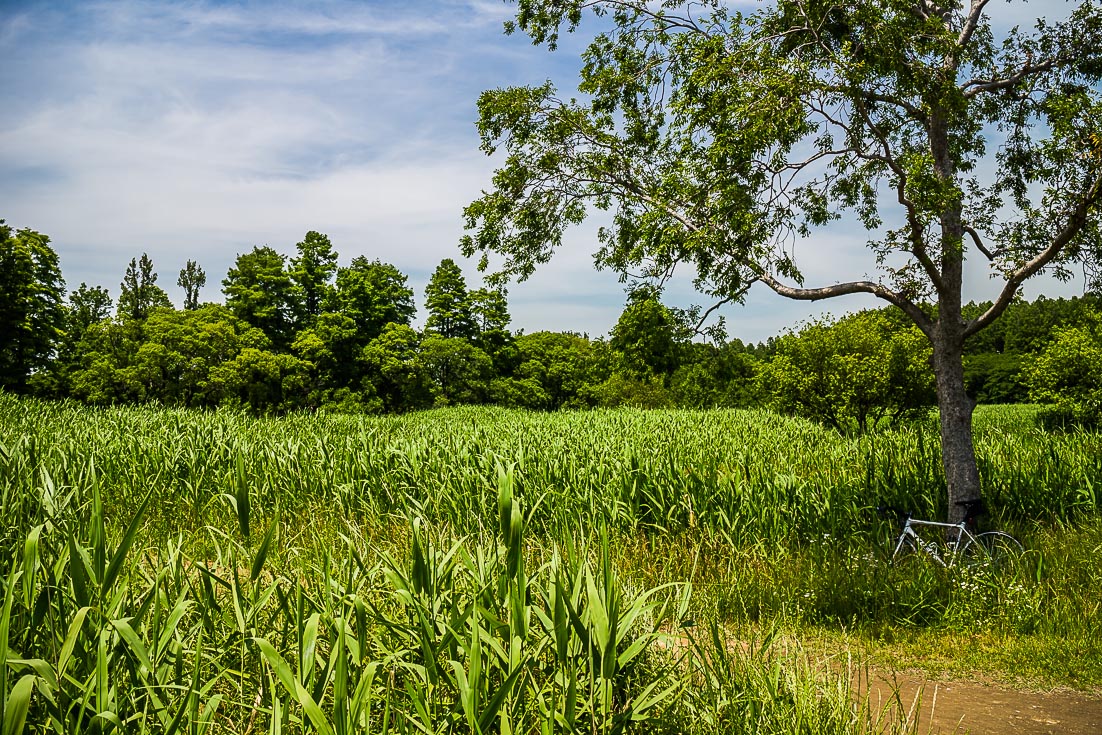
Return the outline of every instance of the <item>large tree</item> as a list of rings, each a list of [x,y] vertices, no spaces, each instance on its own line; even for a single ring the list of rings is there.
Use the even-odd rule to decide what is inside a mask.
[[[312,324],[321,311],[323,302],[332,290],[331,282],[336,271],[338,257],[327,235],[310,230],[296,246],[298,257],[291,259],[289,274],[295,283],[304,320],[308,324]]]
[[[199,308],[199,292],[206,284],[206,273],[194,260],[189,259],[179,273],[177,284],[184,290],[184,310],[194,310]]]
[[[120,287],[120,294],[117,306],[119,316],[137,321],[145,320],[154,308],[171,308],[171,303],[165,291],[155,284],[158,276],[154,269],[154,264],[147,254],[143,253],[140,259],[131,259]]]
[[[433,273],[426,287],[426,309],[428,313],[424,330],[446,338],[458,338],[471,339],[477,335],[477,327],[470,297],[461,269],[451,258],[445,258]]]
[[[25,390],[31,374],[46,368],[63,333],[65,325],[64,299],[65,287],[56,253],[49,245],[49,237],[28,229],[14,231],[0,219],[0,388],[19,392]]]
[[[416,311],[413,290],[408,287],[406,276],[394,266],[377,260],[369,261],[364,256],[356,256],[348,267],[337,270],[335,287],[325,304],[325,310],[340,313],[354,322],[362,347],[380,334],[387,324],[409,325]]]
[[[913,326],[899,324],[895,314],[887,314],[882,311],[864,311],[833,322],[818,320],[776,340],[776,353],[760,374],[764,391],[771,395],[773,406],[783,412],[805,416],[824,423],[844,433],[865,433],[886,422],[892,425],[926,416],[934,400],[934,384],[929,369],[930,351],[928,343]]]
[[[527,276],[561,244],[564,228],[583,219],[591,206],[615,211],[600,235],[599,265],[662,279],[684,262],[694,266],[697,286],[717,302],[739,300],[751,284],[760,283],[786,298],[812,300],[865,292],[896,306],[915,323],[932,345],[950,518],[962,518],[959,502],[980,497],[980,483],[972,440],[972,402],[965,390],[961,356],[965,340],[1000,317],[1025,280],[1045,270],[1064,276],[1072,260],[1098,256],[1102,165],[1102,11],[1094,0],[1074,5],[1066,22],[1038,22],[1032,31],[1013,27],[1004,4],[923,0],[857,0],[848,3],[778,0],[745,15],[718,0],[654,3],[637,0],[519,0],[516,21],[508,25],[553,48],[564,30],[576,31],[588,9],[605,16],[583,57],[579,100],[561,98],[551,84],[485,92],[479,102],[483,149],[507,153],[490,190],[466,209],[465,253],[504,253],[504,275]],[[854,240],[869,247],[870,263],[856,272],[879,274],[821,287],[805,287],[796,255],[815,251],[795,242],[845,215],[868,230]],[[965,260],[985,261],[1002,288],[988,309],[971,319],[961,315]]]
[[[69,297],[67,320],[67,331],[71,339],[78,339],[91,325],[110,318],[112,307],[112,300],[106,288],[95,286],[89,287],[86,283],[82,282],[77,290],[73,291]]]
[[[278,349],[287,349],[293,338],[296,301],[292,280],[285,267],[285,257],[268,246],[257,247],[248,253],[240,254],[222,282],[227,306],[236,317],[262,330]]]
[[[660,302],[658,293],[652,288],[636,288],[629,294],[628,301],[616,324],[611,330],[609,345],[619,356],[624,370],[637,377],[656,375],[671,375],[679,365],[682,349],[680,329],[673,313]]]
[[[70,293],[65,312],[65,334],[59,345],[55,361],[56,367],[55,374],[59,381],[56,388],[59,395],[67,395],[71,389],[70,380],[73,372],[80,369],[85,337],[93,326],[110,320],[113,309],[113,302],[106,288],[95,286],[91,287],[82,282],[78,289]]]

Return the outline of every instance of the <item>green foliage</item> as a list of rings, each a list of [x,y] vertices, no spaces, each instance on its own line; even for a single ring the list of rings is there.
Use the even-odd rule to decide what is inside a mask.
[[[430,334],[421,341],[419,354],[420,360],[435,386],[435,396],[437,405],[450,405],[468,403],[483,403],[486,399],[486,392],[493,367],[491,358],[468,341],[460,338],[450,338],[435,334]]]
[[[268,340],[262,333],[235,318],[225,306],[207,304],[194,310],[155,310],[143,323],[100,321],[90,326],[74,349],[73,362],[67,377],[73,395],[91,403],[102,404],[155,401],[168,405],[214,407],[237,394],[216,371],[237,358],[246,347],[267,348]]]
[[[515,345],[513,336],[508,329],[511,318],[508,309],[507,294],[504,288],[485,288],[473,290],[469,294],[472,315],[474,319],[476,336],[473,343],[488,355],[494,363],[494,372],[499,375],[511,374],[517,366],[519,357]]]
[[[778,410],[814,419],[843,432],[867,432],[884,422],[891,426],[927,415],[935,397],[929,345],[916,328],[904,326],[883,312],[862,312],[834,322],[816,322],[778,339],[774,358],[762,368],[760,382]]]
[[[347,388],[357,382],[363,370],[356,361],[364,339],[352,319],[341,313],[323,312],[317,317],[312,326],[298,331],[291,347],[292,353],[313,365],[315,374],[315,388],[323,390]]]
[[[112,301],[107,290],[102,287],[90,287],[82,282],[79,288],[70,294],[67,315],[67,335],[71,341],[78,341],[92,324],[98,323],[110,318],[112,309]]]
[[[337,270],[337,256],[327,235],[310,230],[296,246],[298,257],[291,259],[289,275],[295,286],[296,297],[301,307],[306,323],[311,323],[319,314],[323,304],[332,292],[333,288],[330,282]]]
[[[359,359],[365,370],[365,380],[371,384],[380,400],[382,411],[401,412],[430,407],[433,401],[433,382],[427,365],[422,359],[419,351],[420,341],[417,334],[410,326],[391,323],[386,325],[380,334],[363,349]]]
[[[390,326],[408,325],[414,313],[413,292],[406,285],[406,277],[393,266],[357,256],[348,267],[337,270],[335,285],[324,302],[324,309],[308,327],[297,332],[292,351],[315,366],[315,392],[342,391],[371,393],[376,386],[364,382],[366,375],[361,352]],[[314,400],[315,404],[330,402],[319,394]]]
[[[120,318],[143,322],[156,308],[172,308],[172,305],[163,289],[156,285],[157,277],[152,260],[144,252],[140,259],[131,259],[120,287],[120,294],[117,306],[117,313]]]
[[[1086,326],[1091,323],[1097,307],[1097,297],[1088,295],[1083,297],[1051,299],[1040,296],[1033,302],[1018,301],[1010,305],[1002,319],[968,341],[964,360],[965,380],[969,393],[980,403],[1007,403],[1024,402],[1030,398],[1024,366],[1051,344],[1060,328]],[[968,304],[964,309],[966,318],[976,318],[990,307],[990,303]]]
[[[244,347],[234,358],[211,368],[209,375],[210,390],[222,397],[221,405],[245,407],[254,413],[277,413],[303,407],[309,382],[310,364],[290,354],[274,352],[254,347]]]
[[[124,372],[129,366],[141,347],[142,337],[140,322],[104,320],[90,325],[74,348],[72,365],[67,366],[66,379],[70,396],[92,404],[109,404],[142,400],[140,387],[129,383]]]
[[[556,409],[563,408],[581,408],[596,404],[590,387],[607,379],[601,347],[581,335],[542,331],[518,336],[515,341],[520,363],[516,370],[516,378],[536,381],[549,401],[542,408]]]
[[[198,309],[199,305],[199,292],[206,284],[206,275],[203,269],[194,261],[189,259],[184,268],[180,271],[177,283],[184,291],[184,310]]]
[[[285,258],[269,246],[255,247],[250,253],[240,254],[222,282],[226,305],[236,317],[261,330],[277,348],[286,348],[292,343],[295,322],[296,300],[292,279],[285,269]]]
[[[657,375],[641,376],[637,374],[614,371],[605,381],[593,389],[593,394],[599,406],[610,408],[621,406],[627,406],[644,409],[673,408],[673,400],[663,381],[662,377]]]
[[[550,398],[539,382],[533,378],[508,377],[510,378],[496,378],[491,381],[489,388],[489,403],[509,408],[520,408],[536,410],[546,410],[550,404]]]
[[[979,353],[964,356],[965,385],[969,393],[978,403],[989,404],[1006,404],[1027,402],[1028,390],[1023,381],[1022,369],[1024,361],[1023,355],[996,353]]]
[[[482,339],[485,335],[506,333],[511,317],[508,311],[507,298],[507,292],[502,288],[483,288],[469,292],[468,298],[471,306],[471,313],[475,320],[475,329]]]
[[[409,325],[416,311],[412,291],[407,284],[407,277],[392,265],[376,260],[370,262],[362,256],[356,256],[348,267],[338,269],[336,277],[336,284],[330,300],[325,305],[326,310],[336,312],[352,320],[361,341],[361,347],[380,335],[388,324]]]
[[[428,313],[425,325],[425,331],[435,333],[444,338],[472,338],[478,333],[471,301],[461,269],[452,259],[446,257],[432,274],[426,288],[426,309]]]
[[[670,379],[670,389],[677,406],[691,408],[747,408],[761,404],[760,384],[757,378],[760,362],[736,340],[717,348],[707,344],[695,343],[688,345],[681,365]]]
[[[32,374],[46,370],[66,328],[63,302],[65,288],[56,253],[49,245],[49,237],[28,229],[15,232],[0,219],[0,336],[0,388],[18,392],[26,391]]]
[[[1050,406],[1041,416],[1043,424],[1054,427],[1078,426],[1090,429],[1102,427],[1102,321],[1096,318],[1092,326],[1068,327],[1056,330],[1054,340],[1025,369],[1026,380],[1030,387],[1030,399]]]
[[[655,375],[670,375],[676,370],[681,360],[683,336],[680,331],[677,321],[671,311],[660,302],[657,294],[649,289],[636,289],[629,296],[628,303],[611,331],[609,345],[619,356],[623,367],[628,373],[642,379]]]
[[[126,380],[140,384],[146,400],[153,399],[168,405],[197,406],[218,406],[225,396],[225,388],[212,379],[212,373],[238,357],[245,348],[266,346],[267,340],[259,331],[234,318],[225,306],[209,304],[190,311],[159,311],[150,316],[143,327],[143,343],[126,371]]]

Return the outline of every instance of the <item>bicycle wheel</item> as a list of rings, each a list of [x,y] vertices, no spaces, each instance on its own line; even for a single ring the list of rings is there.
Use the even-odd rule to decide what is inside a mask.
[[[992,531],[979,534],[967,542],[960,552],[963,563],[969,566],[986,566],[992,569],[996,570],[1013,563],[1024,553],[1024,547],[1014,537],[1007,533],[999,531]]]

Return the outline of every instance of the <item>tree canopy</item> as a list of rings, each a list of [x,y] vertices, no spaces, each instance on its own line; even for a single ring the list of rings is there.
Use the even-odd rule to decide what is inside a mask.
[[[772,396],[772,405],[781,411],[815,419],[846,433],[867,433],[883,422],[892,425],[926,415],[935,401],[933,377],[929,369],[930,351],[928,343],[913,326],[908,328],[881,311],[864,311],[836,321],[816,321],[798,331],[783,336],[777,341],[775,354],[761,374],[762,388]]]
[[[199,292],[206,284],[206,274],[196,261],[189,259],[184,267],[180,271],[177,283],[184,291],[184,310],[193,310],[199,308]]]
[[[31,373],[46,368],[64,332],[65,318],[63,303],[65,286],[56,252],[49,245],[49,237],[26,228],[15,232],[0,218],[0,334],[5,335],[0,341],[0,387],[17,391],[25,390]]]
[[[222,282],[227,306],[236,317],[261,330],[278,346],[288,346],[292,340],[295,318],[295,295],[292,280],[285,267],[285,257],[268,246],[255,247],[251,252],[239,255]]]
[[[552,83],[487,91],[479,99],[482,150],[506,154],[489,190],[466,208],[465,254],[504,255],[500,275],[526,277],[561,245],[564,231],[595,209],[613,210],[611,223],[600,230],[597,263],[625,274],[665,281],[682,264],[692,265],[697,287],[720,303],[739,299],[757,282],[786,297],[811,300],[856,293],[869,293],[902,309],[932,344],[951,518],[961,517],[958,502],[978,498],[981,489],[971,436],[972,403],[962,375],[964,341],[1000,317],[1026,279],[1046,269],[1066,277],[1072,261],[1099,258],[1099,207],[1102,191],[1102,12],[1094,0],[1077,4],[1065,22],[1038,21],[1031,31],[992,22],[1002,5],[914,0],[868,0],[839,4],[777,0],[745,14],[718,0],[655,3],[635,0],[519,0],[516,19],[506,26],[554,49],[563,32],[579,30],[588,11],[604,18],[583,54],[578,98],[562,97]],[[867,230],[858,243],[869,248],[868,276],[824,286],[804,287],[795,243],[844,215]],[[965,259],[982,258],[1003,288],[987,310],[966,320],[962,313]]]
[[[120,294],[117,306],[119,315],[137,321],[141,321],[147,318],[153,309],[166,307],[171,308],[171,303],[163,289],[156,285],[158,276],[154,269],[154,265],[148,254],[143,253],[140,259],[131,259],[120,285]]]
[[[434,271],[426,287],[426,306],[428,313],[426,321],[426,330],[447,338],[468,338],[473,336],[477,329],[470,296],[461,270],[454,260],[446,257]]]
[[[331,281],[337,270],[337,254],[333,249],[329,237],[316,231],[309,231],[296,246],[298,257],[291,259],[289,274],[296,287],[303,315],[307,321],[312,321],[320,313],[323,301],[332,290]]]

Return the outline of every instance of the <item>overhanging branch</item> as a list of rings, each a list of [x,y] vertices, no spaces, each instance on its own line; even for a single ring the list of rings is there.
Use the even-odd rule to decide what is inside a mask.
[[[1001,293],[988,310],[978,317],[965,325],[965,337],[970,336],[980,331],[998,318],[1006,309],[1013,300],[1021,284],[1053,261],[1082,230],[1092,209],[1102,201],[1102,170],[1094,178],[1074,209],[1070,214],[1066,223],[1039,254],[1016,269],[1009,275]]]
[[[868,281],[855,281],[817,288],[802,288],[792,287],[782,283],[770,274],[758,273],[755,279],[764,283],[777,294],[790,299],[813,301],[860,293],[871,294],[896,306],[906,313],[925,335],[932,338],[934,323],[930,318],[917,304],[898,292],[892,290],[879,283]]]

